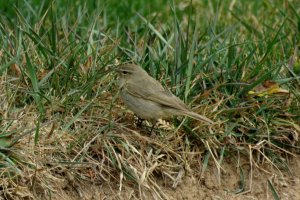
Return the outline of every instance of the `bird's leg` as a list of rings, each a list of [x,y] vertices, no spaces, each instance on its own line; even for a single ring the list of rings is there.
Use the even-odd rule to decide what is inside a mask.
[[[154,124],[151,126],[150,133],[152,136],[152,132],[155,126],[155,124]]]
[[[150,130],[150,134],[151,136],[149,137],[154,138],[156,137],[155,131],[154,133],[153,130],[156,124],[156,120],[151,120],[152,125]]]

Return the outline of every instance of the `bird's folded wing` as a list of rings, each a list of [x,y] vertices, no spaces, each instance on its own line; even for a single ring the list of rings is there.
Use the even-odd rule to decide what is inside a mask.
[[[134,96],[155,102],[161,104],[162,106],[166,106],[177,109],[182,110],[189,110],[187,106],[177,97],[174,95],[168,90],[162,87],[162,86],[159,82],[154,79],[150,80],[152,81],[147,80],[147,84],[141,82],[144,80],[137,81],[134,83],[131,82],[126,84],[126,86],[127,92]]]

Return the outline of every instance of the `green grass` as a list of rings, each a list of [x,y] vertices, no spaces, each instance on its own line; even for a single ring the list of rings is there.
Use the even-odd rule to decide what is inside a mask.
[[[284,171],[289,171],[285,158],[286,154],[297,154],[300,148],[297,135],[300,131],[300,91],[299,54],[300,8],[296,1],[269,1],[265,0],[239,1],[132,1],[86,1],[82,0],[42,1],[31,0],[23,1],[4,1],[0,3],[0,129],[1,177],[7,188],[12,187],[12,182],[17,182],[23,171],[35,173],[34,156],[40,155],[36,149],[45,146],[52,151],[46,157],[54,162],[81,163],[90,163],[86,168],[91,169],[103,161],[103,175],[95,169],[98,179],[112,177],[113,181],[137,184],[142,192],[147,188],[154,193],[158,190],[154,183],[155,175],[167,173],[178,168],[178,162],[194,164],[194,158],[188,157],[182,152],[202,152],[204,171],[208,166],[208,162],[214,162],[221,171],[223,160],[232,156],[238,159],[242,155],[249,158],[258,157]],[[125,114],[118,97],[115,75],[110,69],[116,65],[128,61],[136,62],[141,65],[154,77],[198,112],[207,116],[219,123],[213,127],[207,127],[190,120],[185,121],[177,134],[173,133],[175,129],[170,130],[158,129],[156,139],[149,138],[145,130],[133,127],[132,114]],[[263,96],[257,96],[248,94],[269,79],[290,92]],[[154,166],[155,160],[163,167],[155,168],[145,177],[143,164],[148,158],[143,145],[150,145],[155,151],[147,165]],[[23,147],[32,143],[28,136],[34,134],[34,141],[32,149]],[[39,177],[37,185],[50,180]],[[20,156],[21,148],[29,152],[26,156]],[[54,122],[50,131],[46,128],[52,119]],[[181,121],[173,119],[174,124],[178,127]],[[74,171],[78,178],[80,173],[74,166]],[[13,138],[18,138],[18,145],[9,145],[16,142]],[[249,163],[261,164],[253,159]],[[277,194],[272,186],[272,193]],[[44,143],[50,138],[49,143]]]

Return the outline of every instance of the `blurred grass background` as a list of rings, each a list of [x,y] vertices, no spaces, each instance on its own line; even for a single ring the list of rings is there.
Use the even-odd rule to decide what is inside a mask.
[[[285,153],[291,154],[298,153],[299,149],[298,135],[300,131],[300,85],[299,54],[300,6],[297,0],[282,0],[278,1],[260,0],[231,1],[227,0],[201,1],[136,1],[132,0],[124,1],[109,0],[91,1],[82,0],[40,1],[36,0],[16,1],[0,1],[0,76],[0,138],[3,178],[18,177],[28,161],[18,155],[18,149],[28,145],[28,135],[34,134],[34,145],[43,145],[43,138],[55,137],[52,144],[58,156],[54,160],[76,162],[87,162],[91,156],[94,164],[108,156],[107,173],[111,168],[133,179],[141,175],[132,175],[123,162],[117,161],[114,154],[125,151],[130,155],[136,155],[135,150],[141,148],[130,137],[133,133],[123,127],[131,123],[132,117],[119,114],[125,112],[118,99],[114,73],[109,73],[109,68],[123,62],[132,61],[141,65],[154,77],[159,80],[175,94],[194,107],[194,110],[215,120],[219,125],[213,128],[203,127],[188,120],[183,122],[183,127],[166,142],[174,152],[179,153],[183,148],[186,152],[205,149],[204,153],[200,155],[203,160],[203,170],[212,157],[217,166],[222,165],[223,157],[230,155],[251,154],[260,155],[271,163],[289,171]],[[175,132],[158,129],[158,137],[155,142],[165,143],[163,135]],[[67,152],[61,151],[56,137],[68,144]],[[95,140],[99,140],[97,144],[102,151],[101,156],[93,154]],[[42,128],[56,122],[48,132]],[[140,140],[147,141],[147,134],[142,135]],[[180,147],[173,146],[174,141],[180,141]],[[179,126],[181,121],[174,119],[174,125]],[[109,139],[103,140],[104,134],[110,135]],[[27,150],[32,153],[31,157],[37,153]],[[188,162],[194,163],[191,157]],[[137,129],[130,125],[130,129]],[[147,159],[142,156],[138,159]]]

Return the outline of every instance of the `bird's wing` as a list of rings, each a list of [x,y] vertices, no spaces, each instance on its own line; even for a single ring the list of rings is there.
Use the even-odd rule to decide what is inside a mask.
[[[135,82],[127,82],[125,86],[127,90],[131,95],[153,101],[154,102],[161,104],[162,106],[166,106],[177,109],[182,110],[189,110],[187,106],[177,97],[170,92],[169,90],[164,88],[159,82],[154,79],[149,79],[151,80],[147,80],[147,84],[145,84],[144,80],[138,80],[140,81],[135,80]]]

